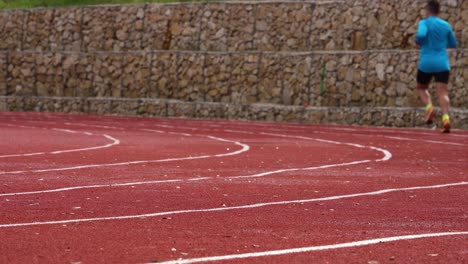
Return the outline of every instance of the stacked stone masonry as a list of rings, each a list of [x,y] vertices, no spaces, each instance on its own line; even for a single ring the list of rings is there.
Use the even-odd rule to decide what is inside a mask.
[[[129,52],[29,52],[0,52],[0,92],[6,96],[46,96],[136,98],[153,98],[172,99],[190,102],[214,102],[240,104],[262,103],[268,104],[327,107],[362,106],[391,107],[413,107],[420,106],[415,89],[418,53],[414,51],[314,52],[306,53],[232,53],[153,51]],[[451,93],[453,107],[465,108],[468,106],[468,100],[466,84],[468,79],[468,49],[450,52],[453,67],[451,81]]]
[[[350,1],[319,1],[276,2],[267,1],[176,4],[159,4],[30,9],[2,11],[0,17],[0,110],[23,110],[129,114],[306,122],[328,122],[369,125],[411,126],[420,124],[421,111],[413,107],[421,106],[414,88],[419,53],[411,47],[418,21],[422,16],[425,1],[362,0]],[[451,77],[451,94],[456,126],[468,129],[468,0],[448,0],[443,2],[443,17],[451,21],[459,42],[459,49],[449,52],[453,69]]]
[[[424,15],[425,0],[374,0],[334,1],[316,0],[318,1],[250,2],[239,2],[160,4],[55,8],[40,8],[28,10],[10,10],[0,12],[0,50],[21,51],[128,51],[151,50],[250,51],[298,51],[331,50],[406,49],[411,49],[418,22]],[[442,16],[451,23],[460,42],[460,48],[468,48],[468,0],[442,0]]]

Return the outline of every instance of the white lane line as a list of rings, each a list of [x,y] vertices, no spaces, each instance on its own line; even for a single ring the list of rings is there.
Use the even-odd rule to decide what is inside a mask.
[[[37,152],[33,153],[15,154],[0,155],[0,158],[23,157],[51,154],[58,154],[76,152],[88,151],[92,150],[103,149],[118,145],[121,143],[120,140],[109,135],[105,134],[97,135],[95,136],[101,136],[111,141],[112,142],[104,145],[90,147],[65,150],[52,151],[48,152]],[[84,134],[90,136],[94,136],[95,134],[89,132],[83,131],[78,131],[66,129],[52,128],[45,128],[28,126],[8,125],[9,126],[15,127],[30,128],[47,130],[51,130],[68,133],[77,134]]]
[[[180,182],[184,181],[180,179],[175,179],[173,180],[164,180],[146,181],[140,182],[120,183],[102,184],[82,186],[67,187],[63,188],[47,190],[38,191],[34,191],[14,193],[10,193],[0,194],[0,197],[7,196],[25,195],[38,194],[60,192],[84,189],[105,188],[130,186],[134,186],[146,184],[172,183],[175,182]]]
[[[364,160],[360,161],[357,161],[345,163],[324,165],[312,167],[300,168],[281,169],[254,174],[248,175],[235,176],[221,177],[202,177],[198,178],[178,179],[165,180],[132,182],[120,184],[112,184],[94,185],[78,186],[44,190],[36,191],[23,192],[7,193],[0,194],[0,197],[7,196],[13,196],[35,194],[39,194],[60,192],[76,190],[106,187],[132,186],[141,185],[161,184],[165,183],[180,182],[191,181],[214,180],[229,180],[236,179],[259,178],[264,177],[276,174],[299,171],[309,171],[323,169],[340,167],[349,166],[372,162],[371,160]]]
[[[92,147],[77,149],[68,150],[54,151],[49,153],[54,154],[67,153],[74,152],[85,151],[101,149],[108,148],[113,146],[118,145],[121,143],[120,140],[115,138],[111,136],[106,134],[102,134],[102,136],[112,141],[111,143],[105,145]]]
[[[225,255],[185,259],[172,260],[170,261],[156,262],[162,264],[182,264],[206,262],[214,262],[241,259],[286,255],[311,252],[337,249],[359,247],[391,242],[413,240],[426,238],[430,238],[454,236],[463,236],[468,235],[468,231],[464,231],[460,232],[451,232],[429,233],[408,235],[388,237],[356,241],[344,243],[326,245],[284,249],[259,252]]]
[[[306,140],[313,140],[324,143],[343,145],[347,145],[359,148],[367,148],[381,152],[385,155],[382,158],[373,160],[363,160],[334,164],[329,164],[318,166],[298,168],[281,169],[263,172],[249,175],[231,176],[223,177],[221,178],[209,177],[186,179],[176,179],[164,181],[165,180],[157,181],[146,181],[128,183],[124,186],[134,185],[159,184],[174,181],[172,180],[181,181],[197,181],[215,179],[231,180],[232,179],[258,178],[283,173],[299,171],[308,171],[331,168],[349,166],[373,162],[387,161],[393,156],[388,150],[371,146],[366,146],[353,143],[343,142],[298,136],[291,136],[280,134],[265,133],[261,132],[257,134],[261,134],[279,137],[296,138]],[[20,192],[0,194],[0,196],[10,196],[34,194],[51,193],[83,189],[94,188],[100,188],[93,185],[81,186],[44,190],[40,191]],[[243,148],[237,151],[223,154],[219,154],[212,156],[201,156],[197,158],[220,157],[231,156],[240,154],[251,149],[248,145],[238,142],[237,143]],[[225,139],[207,136],[206,137],[225,142],[236,142]],[[151,129],[142,129],[142,130],[151,132],[162,133],[167,133],[163,131]],[[244,131],[239,131],[229,130],[236,133],[251,133]],[[171,161],[178,160],[180,159],[166,159],[163,161]],[[104,185],[101,187],[114,187],[109,185]],[[194,159],[192,158],[184,158],[187,159]]]
[[[355,143],[341,142],[330,140],[321,139],[308,137],[300,136],[293,136],[281,134],[271,133],[260,132],[260,134],[265,135],[277,136],[279,137],[294,138],[308,140],[312,140],[325,143],[340,145],[347,145],[359,148],[367,148],[375,150],[383,153],[384,157],[374,161],[378,162],[391,160],[392,156],[391,152],[385,149],[380,148],[372,146],[367,146]]]
[[[424,142],[438,144],[447,145],[464,146],[468,146],[464,144],[451,142],[443,141],[430,140],[418,139],[408,138],[404,137],[390,136],[384,136],[385,138],[396,139],[396,140],[409,141]]]
[[[404,141],[410,141],[423,142],[439,144],[451,145],[460,146],[468,146],[468,145],[460,143],[453,142],[447,141],[442,141],[430,140],[410,138],[405,137],[391,136],[383,135],[379,134],[377,135],[373,135],[373,136],[386,138]],[[335,134],[342,135],[344,134],[339,132],[333,131],[335,132],[330,132],[318,131],[315,130],[311,131],[305,131],[307,132],[317,134]],[[283,132],[287,132],[292,130],[291,129],[271,128],[268,129],[270,130]],[[346,133],[346,135],[361,136],[368,136],[368,135],[357,133]],[[355,130],[350,130],[353,131],[357,131]]]
[[[394,128],[387,128],[383,127],[379,128],[365,127],[357,127],[353,128],[349,127],[343,127],[331,125],[326,125],[321,129],[325,131],[328,130],[345,131],[362,132],[395,133],[399,133],[413,135],[417,136],[421,135],[434,136],[441,137],[440,133],[429,133],[427,129],[413,129],[410,131],[402,129]],[[263,122],[264,123],[254,122],[239,123],[235,122],[228,122],[218,121],[223,124],[235,126],[252,126],[258,128],[263,128],[270,129],[274,126],[284,130],[291,129],[305,129],[310,130],[317,127],[312,124],[310,126],[297,124],[295,125],[282,124]],[[449,137],[461,137],[466,138],[468,135],[462,134],[450,134]],[[211,124],[205,124],[206,127],[211,127]]]
[[[375,135],[373,136],[398,140],[403,141],[409,141],[424,142],[437,144],[441,144],[459,146],[468,146],[468,145],[460,143],[453,142],[447,141],[442,141],[430,140],[418,139],[402,137],[393,136],[379,135]],[[222,131],[235,133],[252,134],[256,134],[253,132],[243,131],[231,129],[227,129],[221,130],[217,129],[197,128],[188,127],[184,126],[174,126],[170,128],[174,128],[194,130],[219,131]],[[324,135],[334,134],[343,135],[343,133],[335,132],[327,132],[312,130],[314,131],[305,131],[307,132],[317,134],[326,134]],[[269,130],[283,132],[290,132],[292,129],[270,128],[266,128]],[[367,136],[367,135],[356,133],[346,133],[346,135],[363,136]],[[358,131],[353,129],[347,129],[353,131]],[[158,126],[160,125],[155,125]]]
[[[110,126],[100,125],[95,125],[79,123],[74,123],[66,122],[65,125],[76,126],[78,126],[93,127],[109,129],[124,130],[123,128]]]
[[[129,219],[148,218],[169,215],[183,214],[216,212],[236,210],[241,210],[265,207],[278,205],[299,204],[311,203],[319,201],[328,201],[346,199],[360,197],[381,195],[389,193],[405,191],[409,191],[444,188],[448,187],[468,185],[468,182],[461,182],[457,183],[453,183],[438,185],[400,188],[386,189],[376,191],[333,196],[318,198],[295,200],[258,203],[245,205],[222,207],[199,209],[191,209],[172,211],[160,212],[144,214],[132,215],[115,216],[92,218],[73,219],[67,220],[42,221],[23,223],[0,224],[0,228],[46,225],[65,224],[71,223],[92,222],[99,221],[120,220]]]
[[[272,175],[282,173],[301,171],[309,171],[323,169],[341,167],[355,165],[372,162],[371,160],[361,160],[359,161],[349,162],[345,163],[333,164],[317,166],[313,167],[297,168],[282,169],[271,171],[264,172],[251,175],[224,177],[227,179],[235,179],[254,178],[258,178]]]
[[[192,156],[177,158],[170,158],[155,160],[149,160],[131,161],[114,163],[100,164],[92,164],[82,165],[69,167],[46,169],[31,170],[17,171],[1,171],[0,175],[12,174],[33,173],[37,173],[57,171],[62,171],[82,169],[104,167],[119,166],[152,163],[167,162],[176,161],[191,160],[211,158],[216,157],[224,157],[241,154],[241,153],[249,151],[250,147],[249,145],[237,141],[229,140],[212,136],[198,135],[200,136],[209,138],[218,141],[223,142],[227,142],[241,147],[241,150],[232,151],[225,153],[216,154],[210,155]],[[153,132],[166,133],[162,131],[148,130]],[[194,135],[186,134],[192,136]]]

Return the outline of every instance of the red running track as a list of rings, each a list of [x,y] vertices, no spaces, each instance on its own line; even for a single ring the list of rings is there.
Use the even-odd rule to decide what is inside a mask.
[[[0,263],[138,263],[153,262],[176,263],[409,263],[468,263],[468,132],[460,130],[446,136],[431,130],[281,124],[248,122],[194,120],[0,112]]]

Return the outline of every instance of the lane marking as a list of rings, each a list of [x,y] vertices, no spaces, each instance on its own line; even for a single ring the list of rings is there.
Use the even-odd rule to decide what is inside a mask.
[[[0,228],[33,226],[62,224],[88,222],[131,219],[149,218],[168,215],[215,212],[237,210],[241,210],[265,207],[279,205],[298,204],[313,203],[311,202],[326,201],[339,200],[360,197],[381,195],[384,194],[396,192],[421,190],[430,189],[437,189],[449,187],[468,185],[468,182],[460,182],[458,183],[452,183],[439,185],[411,187],[386,189],[368,192],[340,195],[318,198],[270,202],[258,203],[245,205],[209,208],[201,209],[191,209],[160,212],[134,215],[112,216],[106,217],[88,218],[64,220],[46,221],[42,221],[23,223],[0,224]]]
[[[77,134],[84,134],[90,136],[101,136],[111,141],[110,143],[103,145],[91,147],[72,149],[67,150],[63,150],[44,152],[36,152],[32,153],[14,154],[0,155],[0,158],[23,157],[35,156],[40,155],[53,154],[51,155],[58,154],[76,152],[88,151],[93,150],[109,148],[113,146],[121,144],[120,140],[109,135],[105,134],[101,134],[99,135],[84,131],[78,131],[66,129],[52,128],[48,129],[39,127],[25,126],[14,125],[4,124],[8,126],[27,128],[42,129],[47,130],[51,130],[68,133]]]
[[[146,184],[172,183],[175,182],[182,182],[183,180],[178,179],[174,179],[172,180],[161,180],[137,182],[123,183],[100,184],[83,186],[65,187],[63,188],[46,190],[38,191],[20,192],[16,193],[8,193],[0,194],[0,197],[9,196],[27,195],[36,194],[40,194],[69,191],[84,189],[91,189],[98,188],[113,187],[134,186]]]
[[[240,150],[233,151],[225,153],[215,154],[210,155],[192,156],[177,158],[168,158],[156,160],[149,160],[131,161],[114,163],[100,164],[92,164],[82,165],[69,167],[46,169],[28,170],[18,171],[0,171],[0,175],[12,174],[33,173],[39,173],[55,171],[62,171],[82,169],[104,167],[119,166],[152,163],[167,162],[189,160],[203,159],[217,157],[224,157],[236,155],[249,151],[250,147],[249,145],[237,141],[229,140],[225,139],[207,135],[195,135],[198,136],[205,137],[214,140],[222,142],[227,142],[241,147]],[[152,130],[151,132],[166,133],[162,131]],[[180,133],[184,135],[191,135],[184,133]]]
[[[413,240],[426,238],[430,238],[454,236],[463,236],[468,235],[468,231],[463,231],[459,232],[451,232],[429,233],[418,234],[397,236],[380,238],[355,241],[351,242],[326,245],[295,248],[276,250],[248,253],[215,256],[186,259],[182,259],[159,262],[156,263],[165,264],[185,264],[189,263],[212,262],[224,261],[238,259],[242,259],[264,257],[294,254],[328,250],[347,248],[359,247],[391,242]]]
[[[365,163],[387,161],[392,158],[392,154],[388,150],[372,146],[366,146],[354,143],[343,142],[298,136],[288,136],[288,135],[259,132],[258,134],[280,137],[295,138],[305,140],[312,140],[324,143],[340,145],[346,145],[359,148],[368,148],[385,154],[382,158],[373,160],[363,160],[334,164],[329,164],[317,166],[298,168],[278,169],[249,175],[229,176],[220,178],[212,177],[181,179],[154,181],[145,181],[129,183],[126,183],[122,186],[137,185],[141,185],[171,182],[174,180],[179,181],[196,181],[216,179],[228,180],[233,179],[258,178],[283,173],[301,171],[308,171],[331,168],[356,165]],[[5,196],[9,196],[37,194],[60,192],[93,188],[121,186],[119,185],[112,186],[111,184],[105,184],[103,185],[93,185],[69,187],[37,191],[6,193],[0,195],[0,197]],[[239,142],[210,136],[206,136],[206,137],[225,142],[236,142],[244,146],[242,149],[234,152],[209,156],[201,156],[197,158],[223,157],[237,155],[247,151],[251,148],[247,145]],[[162,133],[166,133],[165,131],[152,129],[142,129],[142,130],[151,132]],[[237,131],[234,133],[252,133],[245,131]],[[194,157],[177,159],[175,160],[194,159]],[[163,161],[174,161],[174,159],[166,159]],[[99,167],[102,165],[94,165]]]
[[[75,190],[95,188],[106,187],[113,187],[139,185],[146,185],[167,183],[178,182],[193,181],[212,180],[227,180],[238,179],[255,178],[259,178],[281,173],[300,171],[308,171],[331,168],[347,166],[355,165],[372,162],[372,160],[363,160],[361,161],[357,161],[345,163],[324,165],[312,167],[300,168],[281,169],[248,175],[233,176],[221,177],[202,177],[198,178],[178,179],[165,180],[132,182],[119,184],[86,185],[84,186],[67,187],[63,188],[34,191],[24,192],[6,193],[0,194],[0,197],[5,196],[14,196],[34,194],[39,194],[59,192],[70,191]]]
[[[378,162],[391,160],[392,156],[391,152],[385,149],[372,146],[367,146],[355,143],[341,142],[330,140],[321,139],[308,137],[300,136],[293,136],[281,134],[270,133],[260,132],[260,134],[267,135],[290,138],[294,138],[308,140],[312,140],[325,143],[340,145],[347,145],[359,148],[367,148],[375,150],[383,153],[384,157],[374,161]]]
[[[349,131],[360,132],[371,132],[398,133],[414,135],[440,136],[440,133],[430,133],[428,129],[408,128],[377,127],[362,126],[358,127],[357,126],[335,125],[330,124],[323,128],[325,130]],[[197,120],[195,125],[199,126],[203,125],[207,127],[224,127],[225,125],[240,126],[244,127],[247,126],[254,126],[260,128],[269,128],[276,127],[297,129],[300,128],[309,130],[318,127],[313,124],[308,125],[264,122],[234,121],[226,120],[217,120],[215,125],[212,120]],[[191,120],[165,118],[158,118],[157,121],[164,122],[171,122],[176,121],[180,123],[187,123],[191,125],[195,123]],[[468,134],[459,134],[451,133],[449,137],[460,137],[467,138]],[[26,120],[30,122],[48,122],[44,120]],[[146,123],[150,122],[150,124],[154,121],[146,119],[141,119],[141,121]],[[119,118],[118,121],[126,121],[131,120],[128,118]],[[8,115],[4,114],[4,116],[11,118],[10,116],[19,116],[15,113],[12,115]],[[56,120],[57,120],[55,115],[48,116]],[[18,115],[24,117],[29,117],[28,115]],[[114,119],[108,122],[110,123],[114,123]]]
[[[468,145],[463,144],[459,143],[443,141],[430,140],[420,139],[416,139],[403,137],[391,136],[384,136],[382,137],[393,139],[405,141],[411,141],[424,142],[438,144],[448,145],[463,146],[468,146]]]
[[[383,128],[363,127],[358,127],[354,128],[329,125],[320,129],[325,130],[345,131],[360,132],[366,132],[370,133],[374,132],[385,133],[397,133],[408,134],[417,136],[421,135],[434,136],[440,137],[440,133],[429,133],[422,129],[407,129],[389,128],[381,127]],[[265,123],[257,122],[249,122],[243,123],[233,122],[217,121],[223,124],[237,126],[235,127],[244,126],[253,126],[257,128],[263,128],[272,129],[272,127],[279,127],[283,130],[287,130],[287,128],[294,129],[305,129],[309,130],[318,127],[312,124],[310,126],[297,124],[293,125],[273,123],[263,122]],[[468,135],[462,134],[453,134],[453,133],[448,136],[453,137],[461,137],[466,138]],[[212,126],[208,123],[204,125],[210,127]],[[200,122],[196,125],[201,124]]]
[[[432,140],[418,139],[402,137],[393,136],[379,135],[374,135],[374,136],[392,139],[404,141],[409,141],[424,142],[438,144],[442,144],[458,146],[468,146],[468,145],[460,143],[453,142],[447,141],[440,141]],[[154,126],[161,126],[168,127],[176,129],[186,129],[194,131],[196,130],[213,131],[215,129],[200,128],[196,128],[184,126],[178,126],[158,125]],[[255,134],[254,132],[242,131],[231,129],[218,129],[214,131],[222,131],[236,133],[251,134],[251,135]],[[313,130],[313,131],[304,131],[306,132],[317,134],[323,134],[327,135],[332,134],[343,135],[343,133],[335,132],[326,132]],[[277,128],[266,128],[266,129],[274,131],[286,132],[290,132],[292,130]],[[368,135],[356,133],[346,133],[346,135],[361,136],[368,136]],[[345,130],[358,131],[353,129],[343,129]]]

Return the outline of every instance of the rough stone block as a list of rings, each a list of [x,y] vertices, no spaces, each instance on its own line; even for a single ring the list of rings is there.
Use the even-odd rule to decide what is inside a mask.
[[[140,100],[138,108],[138,115],[151,116],[167,116],[167,108],[166,101],[164,100],[151,99],[149,100]]]
[[[418,59],[418,53],[413,51],[404,52],[374,53],[370,54],[368,72],[366,94],[368,105],[377,106],[397,106],[402,107],[417,106],[419,103],[415,89]]]
[[[308,107],[304,109],[303,117],[302,121],[305,123],[318,124],[324,123],[327,121],[328,113],[328,109],[324,107]]]
[[[7,95],[7,78],[8,60],[8,54],[6,53],[0,52],[0,96],[4,96]]]
[[[115,53],[97,53],[96,56],[93,67],[94,77],[93,85],[94,91],[94,95],[97,97],[121,97],[122,90],[121,85],[122,80],[123,64],[123,55]]]
[[[176,94],[175,99],[186,101],[204,101],[207,93],[206,87],[204,84],[204,77],[203,70],[205,55],[196,53],[182,53],[178,55],[177,71],[178,85],[178,89]]]
[[[35,85],[36,53],[11,52],[9,57],[8,74],[8,95],[35,95],[36,93]]]
[[[284,81],[283,80],[283,68],[282,59],[281,55],[270,54],[266,54],[262,56],[260,61],[259,80],[258,89],[251,89],[248,94],[249,98],[256,99],[253,101],[249,101],[249,103],[265,103],[282,104],[283,102]]]
[[[147,8],[144,24],[143,43],[144,49],[159,50],[199,50],[200,26],[204,11],[203,5],[196,4],[164,5],[150,4]]]
[[[114,46],[114,40],[116,36],[116,31],[114,25],[115,19],[120,11],[120,7],[114,6],[109,6],[105,7],[83,7],[82,32],[83,36],[82,51],[111,51]]]
[[[231,30],[230,20],[232,8],[231,9],[232,5],[227,4],[223,3],[217,3],[211,4],[209,3],[204,6],[203,10],[204,10],[202,18],[201,16],[200,37],[200,50],[207,51],[227,51],[228,49],[227,43]]]
[[[258,100],[256,96],[257,91],[256,91],[258,83],[258,71],[260,56],[259,54],[233,54],[231,58],[231,63],[232,67],[230,80],[231,82],[231,98],[230,102],[236,104],[241,104],[249,102],[255,102]],[[252,94],[253,96],[249,96]]]
[[[210,102],[221,102],[228,103],[230,99],[231,92],[230,92],[231,62],[231,58],[229,54],[206,54],[205,57],[204,75],[205,81],[204,85],[206,92],[205,97],[205,101]]]
[[[414,126],[416,123],[415,114],[415,110],[411,108],[410,109],[406,108],[393,108],[388,111],[388,114],[385,126],[399,127],[403,127]]]
[[[228,51],[246,51],[254,49],[253,45],[253,41],[255,18],[255,13],[256,5],[252,4],[237,4],[227,3],[226,7],[229,11],[230,15],[228,24],[229,26],[229,34],[227,38],[227,43]]]
[[[313,70],[315,70],[317,65],[314,65],[314,61],[311,55],[285,56],[281,58],[281,63],[283,66],[283,84],[284,88],[281,95],[283,104],[288,105],[302,105],[309,104],[310,98],[309,96],[310,92],[311,79],[313,78]]]
[[[310,27],[309,41],[308,39],[309,46],[308,50],[343,50],[343,42],[346,39],[342,37],[343,30],[353,29],[352,22],[349,16],[345,15],[349,9],[348,5],[344,4],[337,5],[334,3],[329,4],[318,4],[314,7],[312,20],[313,22]]]
[[[23,43],[23,50],[40,51],[50,51],[50,42],[52,27],[52,22],[54,17],[55,9],[47,9],[33,9],[29,12],[25,29]]]
[[[63,55],[60,53],[38,53],[35,55],[36,59],[35,65],[36,83],[37,96],[63,96],[63,89],[64,85],[63,76],[63,69],[62,65]]]
[[[171,26],[172,22],[170,22],[172,13],[176,6],[168,6],[152,4],[149,4],[145,11],[143,35],[142,39],[142,43],[143,49],[148,50],[166,50],[171,48],[172,35]]]
[[[195,102],[185,102],[177,100],[168,100],[167,103],[167,116],[170,117],[180,117],[191,118],[195,116],[196,104]]]
[[[208,102],[198,103],[198,101],[195,107],[195,118],[204,118],[217,119],[224,118],[225,114],[226,107],[224,104],[220,103],[210,103]]]
[[[308,40],[311,33],[311,27],[314,22],[312,19],[313,6],[311,4],[297,3],[261,3],[257,5],[255,14],[256,18],[254,41],[254,45],[255,49],[265,51],[277,51],[281,50],[288,51],[303,51],[309,49]]]
[[[369,126],[382,126],[386,125],[387,115],[388,117],[388,111],[386,108],[376,107],[363,107],[365,108],[361,108],[361,113],[359,122],[355,124]]]
[[[150,80],[149,97],[154,98],[165,98],[169,99],[174,98],[177,92],[177,60],[178,54],[170,52],[153,53],[152,55]]]
[[[15,11],[0,12],[0,50],[11,50],[9,51],[21,50],[22,46],[23,28],[24,23],[27,16],[27,12],[22,10],[13,10]]]
[[[51,26],[50,31],[50,47],[51,51],[72,51],[77,52],[81,51],[82,37],[82,29],[81,24],[83,13],[83,8],[79,7],[67,7],[65,8],[59,8],[55,9],[54,15]]]
[[[113,24],[113,28],[115,36],[113,44],[113,51],[122,51],[141,50],[145,24],[144,23],[146,5],[123,5],[115,15],[115,19]]]
[[[452,77],[451,82],[449,85],[449,94],[451,101],[452,106],[457,107],[464,108],[468,108],[468,50],[463,50],[458,53],[457,59],[455,65],[454,63],[452,69],[452,73],[453,79]]]
[[[94,72],[93,68],[95,63],[96,54],[90,53],[64,53],[63,64],[64,91],[63,92],[64,96],[73,97],[73,96],[82,97],[94,97],[95,95],[93,83],[94,77]]]
[[[110,113],[111,105],[111,100],[107,98],[86,98],[83,105],[83,112],[90,114],[100,114],[100,115],[104,114],[108,114]]]
[[[121,79],[122,79],[122,97],[129,98],[144,98],[148,97],[149,91],[150,79],[151,54],[148,55],[144,53],[125,53],[123,60],[123,71]]]

